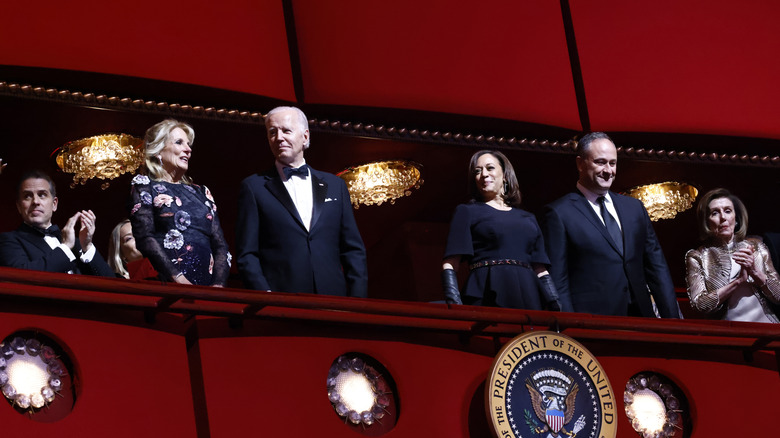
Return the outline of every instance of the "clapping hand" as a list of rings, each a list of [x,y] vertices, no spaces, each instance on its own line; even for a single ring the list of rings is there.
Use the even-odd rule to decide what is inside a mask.
[[[755,260],[754,251],[752,247],[747,246],[739,249],[733,253],[733,259],[741,267],[744,274],[752,278],[752,279],[760,284],[764,284],[766,281],[766,275],[758,269]]]
[[[87,251],[92,243],[95,230],[96,216],[91,210],[84,210],[73,215],[66,223],[62,229],[62,237],[61,242],[69,248],[74,249],[76,236],[76,224],[80,222],[80,227],[78,232],[78,236],[82,251]]]
[[[96,215],[90,210],[84,210],[80,212],[80,219],[81,227],[79,231],[79,238],[82,250],[83,251],[87,251],[92,242],[92,241],[95,230]]]
[[[3,161],[4,160],[0,159],[0,174],[1,174],[3,170],[7,165],[7,163],[3,163]]]
[[[750,274],[753,274],[754,268],[755,270],[754,264],[753,249],[749,247],[744,247],[737,250],[733,253],[733,257],[734,261]]]
[[[62,234],[61,243],[72,250],[75,245],[75,226],[79,219],[80,219],[81,213],[77,213],[69,218],[65,225],[62,227],[61,232]]]

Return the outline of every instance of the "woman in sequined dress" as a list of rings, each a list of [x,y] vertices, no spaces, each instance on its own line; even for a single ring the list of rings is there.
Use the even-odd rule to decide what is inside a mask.
[[[163,280],[186,284],[225,286],[229,272],[229,253],[217,214],[217,207],[208,188],[194,184],[186,174],[192,152],[191,146],[194,139],[194,130],[188,124],[169,119],[156,124],[147,130],[145,138],[146,174],[135,176],[132,181],[130,218],[137,248],[148,258]]]
[[[726,189],[718,188],[708,192],[700,199],[697,209],[697,216],[700,236],[705,245],[686,253],[686,277],[690,301],[693,308],[704,313],[721,312],[723,319],[735,321],[762,322],[778,323],[778,316],[772,305],[780,302],[780,279],[772,263],[768,249],[764,243],[756,239],[746,237],[748,218],[747,212],[741,200]]]

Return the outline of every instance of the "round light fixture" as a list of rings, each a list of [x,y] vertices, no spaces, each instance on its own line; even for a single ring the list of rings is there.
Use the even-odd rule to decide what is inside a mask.
[[[106,180],[114,179],[124,173],[134,173],[144,162],[143,140],[126,134],[102,134],[70,142],[55,151],[57,154],[56,161],[59,167],[65,172],[74,174],[72,188],[79,184],[85,184],[87,180],[95,178]],[[104,190],[110,184],[106,182],[101,185]]]
[[[380,205],[386,202],[393,204],[395,200],[404,196],[410,196],[413,189],[419,189],[423,182],[421,171],[422,165],[411,161],[397,160],[388,161],[379,161],[348,168],[338,173],[337,176],[341,177],[346,183],[350,194],[351,202],[356,209],[361,205]]]
[[[646,209],[650,218],[654,222],[663,219],[672,219],[678,214],[691,208],[698,194],[698,188],[688,184],[671,181],[640,186],[630,189],[623,194],[639,199],[642,202]]]
[[[386,377],[383,372],[378,370],[379,366],[368,364],[366,358],[356,354],[348,354],[338,357],[332,364],[327,377],[327,389],[328,397],[336,413],[347,422],[365,428],[380,423],[388,416],[392,416],[395,408],[392,391]]]
[[[686,413],[683,405],[686,403],[682,392],[669,380],[663,376],[652,372],[644,372],[634,376],[627,382],[624,394],[624,403],[626,415],[634,430],[644,438],[667,438],[675,435],[676,431],[683,430],[683,417]]]
[[[62,377],[67,374],[66,368],[50,346],[46,346],[36,339],[17,336],[0,343],[0,350],[3,354],[0,358],[0,386],[3,394],[9,402],[23,410],[32,410],[39,409],[53,402],[57,393],[62,387]]]

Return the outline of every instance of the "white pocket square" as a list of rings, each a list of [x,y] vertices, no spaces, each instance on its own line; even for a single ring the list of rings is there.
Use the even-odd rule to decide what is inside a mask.
[[[327,198],[323,201],[325,202],[329,202],[338,200],[335,198]]]

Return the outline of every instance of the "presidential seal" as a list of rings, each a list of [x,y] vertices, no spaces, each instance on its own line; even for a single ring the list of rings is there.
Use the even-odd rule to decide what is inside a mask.
[[[496,436],[503,438],[615,438],[617,425],[616,404],[611,386],[604,371],[596,359],[580,344],[567,336],[555,332],[535,331],[518,336],[503,347],[494,361],[486,387],[486,407]]]

